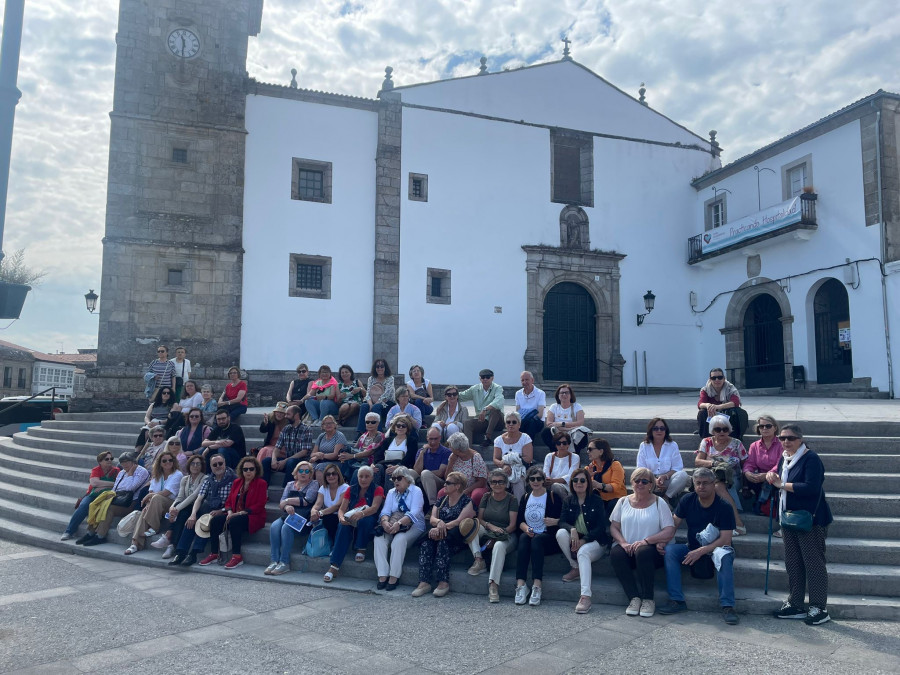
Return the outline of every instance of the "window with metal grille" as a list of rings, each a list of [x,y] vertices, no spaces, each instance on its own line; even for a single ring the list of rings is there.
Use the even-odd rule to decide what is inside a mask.
[[[413,179],[412,184],[412,196],[418,198],[423,196],[423,188],[421,179]]]
[[[178,163],[188,163],[188,150],[185,148],[172,148],[172,161]]]
[[[313,290],[322,290],[323,273],[323,269],[321,265],[302,264],[297,264],[296,281],[296,285],[298,289]]]
[[[319,199],[323,198],[324,194],[323,188],[324,184],[324,175],[322,171],[316,171],[300,169],[298,179],[298,193],[301,199]]]

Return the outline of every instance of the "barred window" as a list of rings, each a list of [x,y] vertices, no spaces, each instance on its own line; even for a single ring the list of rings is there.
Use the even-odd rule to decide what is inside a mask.
[[[298,289],[311,290],[322,290],[323,269],[321,265],[301,264],[297,264],[296,285]]]
[[[298,193],[301,199],[321,199],[323,195],[323,187],[324,179],[323,172],[319,171],[300,170],[298,180]]]
[[[309,159],[293,158],[292,163],[291,199],[305,201],[310,201],[330,204],[332,200],[332,163]]]
[[[172,148],[172,161],[178,163],[182,163],[186,164],[188,161],[188,150],[185,148]]]

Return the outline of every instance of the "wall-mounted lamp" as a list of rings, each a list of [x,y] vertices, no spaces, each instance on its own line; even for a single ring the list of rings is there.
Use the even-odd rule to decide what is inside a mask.
[[[88,293],[84,295],[87,311],[92,314],[93,314],[96,309],[99,296],[95,293],[93,289],[90,289]]]
[[[642,325],[646,316],[654,309],[655,299],[656,296],[649,290],[643,297],[645,308],[647,311],[643,314],[636,314],[638,327]]]

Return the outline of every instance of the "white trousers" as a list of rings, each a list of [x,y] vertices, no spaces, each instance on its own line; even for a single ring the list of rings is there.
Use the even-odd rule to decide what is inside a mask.
[[[496,541],[491,551],[491,563],[489,571],[489,581],[499,585],[501,576],[503,571],[507,554],[511,553],[516,550],[518,533],[511,533],[506,541]],[[479,528],[478,536],[473,539],[470,545],[473,555],[480,555],[480,548],[487,541],[486,534],[486,530],[482,524]]]
[[[408,546],[422,533],[417,529],[413,528],[408,531],[392,535],[386,534],[374,538],[374,558],[378,577],[385,577],[390,576],[397,578],[401,577],[403,564]],[[390,548],[390,562],[388,558],[388,552]]]
[[[576,558],[573,558],[571,550],[571,537],[568,530],[561,528],[556,532],[556,538],[562,552],[572,568],[578,568],[580,573],[581,595],[591,597],[592,563],[602,558],[604,553],[603,547],[596,541],[585,543],[577,550]]]

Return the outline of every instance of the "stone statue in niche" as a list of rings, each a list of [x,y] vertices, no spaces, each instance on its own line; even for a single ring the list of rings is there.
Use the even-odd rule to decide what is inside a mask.
[[[590,250],[589,233],[589,226],[587,214],[580,207],[572,206],[565,206],[560,215],[560,225],[561,247],[565,248],[581,250]]]

